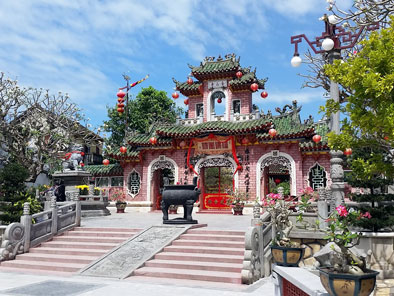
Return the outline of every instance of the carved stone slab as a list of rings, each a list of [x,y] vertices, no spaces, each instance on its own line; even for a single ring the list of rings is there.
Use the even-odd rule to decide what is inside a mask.
[[[127,277],[132,274],[134,270],[138,268],[178,237],[185,232],[191,226],[166,226],[152,226],[136,236],[130,239],[118,247],[91,264],[80,272],[80,275],[114,278],[122,279]]]

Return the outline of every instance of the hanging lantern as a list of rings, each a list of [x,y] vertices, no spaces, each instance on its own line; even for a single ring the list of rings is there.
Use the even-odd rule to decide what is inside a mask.
[[[84,167],[85,165],[82,161],[80,164],[81,167]]]
[[[350,156],[352,153],[352,149],[350,148],[346,148],[344,152],[344,153],[346,156]]]
[[[257,83],[252,83],[254,84],[251,84],[250,88],[253,92],[257,91],[259,87]]]
[[[80,155],[83,156],[86,154],[83,152],[81,152]]]
[[[249,142],[249,140],[245,137],[244,137],[241,142],[242,142],[243,145],[247,145]]]
[[[278,185],[280,182],[281,184],[281,180],[277,178],[277,179],[274,180],[274,182]]]
[[[187,80],[187,84],[192,85],[193,84],[193,80],[189,77]]]
[[[155,137],[151,137],[149,140],[152,145],[155,145],[157,142],[157,138]]]
[[[108,159],[104,159],[103,161],[103,165],[107,166],[108,164],[109,166],[110,161]]]
[[[117,108],[117,112],[119,113],[123,113],[124,111],[124,109],[122,108]]]
[[[120,98],[124,98],[125,94],[126,93],[121,90],[119,90],[117,94],[117,97]]]
[[[217,103],[220,103],[218,104],[222,103],[222,99],[220,98],[218,98]]]
[[[261,93],[261,97],[264,99],[267,98],[268,94],[266,91],[264,91]]]
[[[268,134],[272,137],[275,137],[277,133],[277,131],[273,128],[271,128],[268,133],[270,133]]]
[[[117,107],[120,108],[124,108],[125,105],[122,103],[118,103]]]
[[[123,103],[124,101],[124,99],[122,98],[118,98],[118,103]]]
[[[176,92],[175,91],[172,95],[173,98],[175,99],[179,98],[179,94]]]
[[[123,155],[124,154],[127,152],[127,148],[125,146],[121,146],[123,147],[120,147],[120,151]]]
[[[316,134],[317,135],[314,135],[312,139],[316,144],[320,142],[321,140],[321,136]]]
[[[189,103],[189,99],[185,99],[184,102],[185,105],[188,105]]]
[[[239,80],[243,75],[243,73],[241,71],[237,71],[236,74],[236,76]]]

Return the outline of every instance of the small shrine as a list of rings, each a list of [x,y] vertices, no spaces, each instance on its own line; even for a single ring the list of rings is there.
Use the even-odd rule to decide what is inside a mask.
[[[135,134],[128,138],[126,148],[114,150],[109,156],[117,159],[123,168],[124,187],[129,205],[148,210],[160,210],[161,190],[165,184],[191,184],[194,176],[198,176],[198,185],[201,191],[198,202],[200,210],[223,210],[231,208],[228,200],[230,191],[236,190],[247,193],[250,201],[258,200],[275,189],[278,184],[288,184],[288,195],[296,196],[298,192],[308,186],[315,189],[327,187],[330,183],[330,158],[326,135],[329,130],[327,121],[314,122],[312,117],[302,121],[299,115],[301,108],[296,101],[281,108],[276,108],[277,116],[266,110],[259,110],[253,103],[253,93],[261,91],[261,100],[269,100],[268,94],[265,90],[266,79],[259,79],[256,75],[256,71],[241,66],[239,57],[231,54],[221,58],[206,57],[198,66],[189,66],[192,75],[185,81],[174,80],[176,92],[172,95],[174,99],[179,99],[179,93],[185,96],[184,102],[188,110],[184,119],[179,118],[175,125],[156,124],[145,134]]]

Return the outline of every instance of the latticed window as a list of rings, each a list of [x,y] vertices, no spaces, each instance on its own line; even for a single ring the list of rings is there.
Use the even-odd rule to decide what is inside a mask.
[[[128,189],[128,193],[133,197],[137,195],[139,193],[141,185],[140,174],[136,171],[132,171],[129,176]]]
[[[310,169],[309,174],[309,186],[316,190],[319,188],[325,188],[327,183],[326,171],[325,171],[324,167],[321,166],[317,163]]]

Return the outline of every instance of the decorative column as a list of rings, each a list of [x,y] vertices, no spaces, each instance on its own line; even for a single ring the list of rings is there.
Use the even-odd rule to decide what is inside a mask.
[[[55,235],[57,233],[58,223],[58,212],[57,214],[58,208],[56,202],[56,198],[55,196],[51,197],[50,206],[50,207],[52,211],[52,217],[51,221],[52,221],[51,227],[51,231],[52,235]]]
[[[343,161],[341,157],[344,153],[341,151],[330,151],[331,158],[330,161],[331,170],[330,171],[332,183],[331,185],[332,199],[335,204],[335,207],[344,203],[344,190],[345,186],[344,181],[344,173],[343,169],[342,164]]]
[[[20,219],[21,224],[24,226],[24,252],[28,252],[30,247],[31,229],[32,221],[32,217],[30,214],[30,203],[26,202],[24,204],[23,210],[23,214],[21,218]]]

